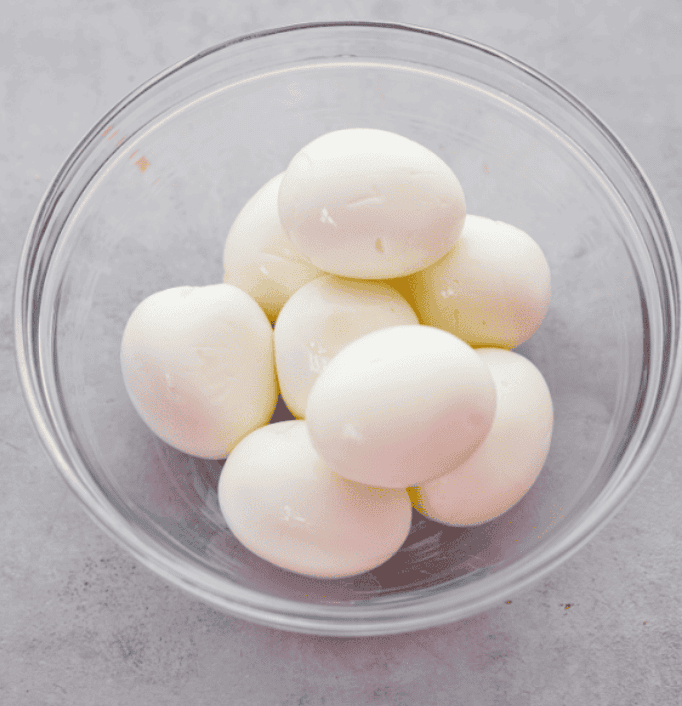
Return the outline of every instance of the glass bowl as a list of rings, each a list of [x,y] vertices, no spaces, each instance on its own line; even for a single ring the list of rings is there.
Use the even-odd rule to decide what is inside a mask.
[[[21,382],[35,425],[52,459],[93,519],[145,566],[209,604],[247,620],[291,631],[346,636],[400,633],[455,621],[498,604],[568,559],[622,506],[645,472],[671,418],[680,385],[680,260],[661,204],[634,159],[598,118],[560,86],[518,61],[473,41],[412,26],[367,22],[330,22],[291,26],[247,35],[201,52],[160,74],[122,100],[81,140],[50,185],[33,220],[20,263],[15,299],[16,343]],[[541,328],[517,350],[532,360],[546,377],[555,405],[555,431],[546,464],[533,488],[516,506],[493,521],[472,528],[449,528],[414,514],[411,533],[399,553],[376,570],[342,580],[313,580],[276,568],[247,551],[232,537],[219,511],[215,490],[222,463],[188,457],[156,439],[137,416],[126,394],[119,366],[119,343],[128,316],[142,299],[161,288],[222,282],[222,250],[230,225],[245,202],[305,144],[325,132],[352,126],[391,130],[425,145],[451,166],[462,184],[470,213],[505,221],[526,230],[543,248],[552,271],[553,300]],[[290,418],[280,405],[273,419]]]

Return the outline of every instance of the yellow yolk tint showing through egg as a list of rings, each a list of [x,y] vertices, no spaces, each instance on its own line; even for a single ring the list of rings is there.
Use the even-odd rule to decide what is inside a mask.
[[[540,325],[548,309],[551,293],[550,270],[542,251],[528,234],[508,224],[468,214],[460,237],[448,254],[437,262],[421,271],[392,283],[413,306],[422,323],[447,330],[474,346],[494,346],[514,348],[530,338]]]

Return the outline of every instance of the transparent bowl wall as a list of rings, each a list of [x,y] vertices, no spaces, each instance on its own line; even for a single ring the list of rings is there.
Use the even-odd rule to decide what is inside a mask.
[[[18,363],[29,407],[51,457],[93,518],[142,563],[210,604],[251,621],[300,632],[343,635],[388,634],[429,627],[463,618],[497,604],[568,558],[617,510],[639,481],[669,421],[680,382],[678,257],[666,221],[648,182],[619,142],[584,106],[546,78],[500,53],[457,37],[406,26],[366,23],[330,23],[285,28],[243,37],[208,50],[164,72],[119,103],[79,144],[50,186],[34,219],[20,266],[16,297]],[[462,183],[469,212],[505,221],[524,229],[542,246],[552,270],[553,299],[539,332],[518,349],[542,370],[554,398],[555,430],[547,462],[534,487],[516,506],[492,522],[471,528],[447,528],[415,514],[411,533],[400,553],[376,570],[343,580],[313,580],[279,569],[253,555],[234,539],[220,514],[215,491],[221,464],[188,457],[156,439],[138,418],[124,390],[118,359],[122,329],[135,306],[152,292],[180,285],[203,285],[222,281],[222,250],[230,225],[245,202],[305,144],[325,132],[352,126],[391,130],[427,146],[450,165]]]

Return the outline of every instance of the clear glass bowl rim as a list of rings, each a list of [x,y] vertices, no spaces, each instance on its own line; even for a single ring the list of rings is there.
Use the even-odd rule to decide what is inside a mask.
[[[400,23],[360,21],[332,21],[295,24],[246,34],[207,48],[166,69],[124,97],[93,127],[68,156],[47,189],[32,220],[18,266],[14,296],[14,321],[16,360],[22,390],[35,427],[50,458],[95,523],[148,568],[198,598],[243,619],[285,630],[328,635],[351,636],[389,634],[423,629],[468,617],[491,607],[545,576],[579,550],[619,511],[642,480],[668,428],[678,400],[682,378],[682,351],[680,347],[680,293],[678,274],[682,269],[679,253],[660,200],[639,165],[608,127],[583,103],[551,79],[513,57],[475,41],[441,31]],[[455,43],[503,62],[542,85],[582,114],[618,152],[646,194],[647,204],[659,227],[654,234],[665,280],[657,283],[667,296],[663,316],[667,323],[656,400],[649,419],[647,433],[621,483],[602,498],[599,506],[583,517],[581,523],[552,546],[551,551],[539,553],[504,571],[504,580],[488,577],[489,589],[463,603],[453,605],[446,592],[422,598],[417,606],[397,604],[391,608],[380,605],[320,606],[279,599],[233,585],[228,596],[220,582],[206,574],[201,581],[179,566],[174,558],[151,548],[123,523],[103,496],[96,496],[90,483],[86,486],[60,449],[54,412],[43,387],[42,364],[36,326],[40,307],[35,295],[44,271],[37,254],[59,196],[59,186],[70,176],[79,155],[84,153],[114,116],[145,94],[147,90],[201,59],[241,43],[280,34],[326,28],[375,28],[415,33]]]

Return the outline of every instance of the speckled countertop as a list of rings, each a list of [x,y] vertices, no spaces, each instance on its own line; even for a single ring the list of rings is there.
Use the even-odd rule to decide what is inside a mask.
[[[43,452],[24,406],[13,359],[12,300],[15,273],[22,243],[41,195],[63,160],[92,124],[125,94],[157,72],[199,50],[242,33],[305,21],[355,19],[396,21],[444,30],[496,47],[551,76],[593,108],[629,148],[656,188],[678,237],[682,237],[682,9],[679,0],[560,2],[553,0],[382,0],[286,1],[148,0],[5,0],[0,31],[0,284],[1,288],[0,445],[3,459],[0,507],[0,703],[10,706],[60,705],[87,706],[210,704],[289,706],[427,706],[474,705],[545,706],[583,704],[606,706],[670,706],[682,703],[682,608],[678,597],[682,580],[682,410],[678,413],[648,475],[626,507],[589,544],[548,577],[504,605],[457,624],[388,638],[338,639],[293,634],[253,625],[217,612],[168,585],[138,564],[92,523]]]

